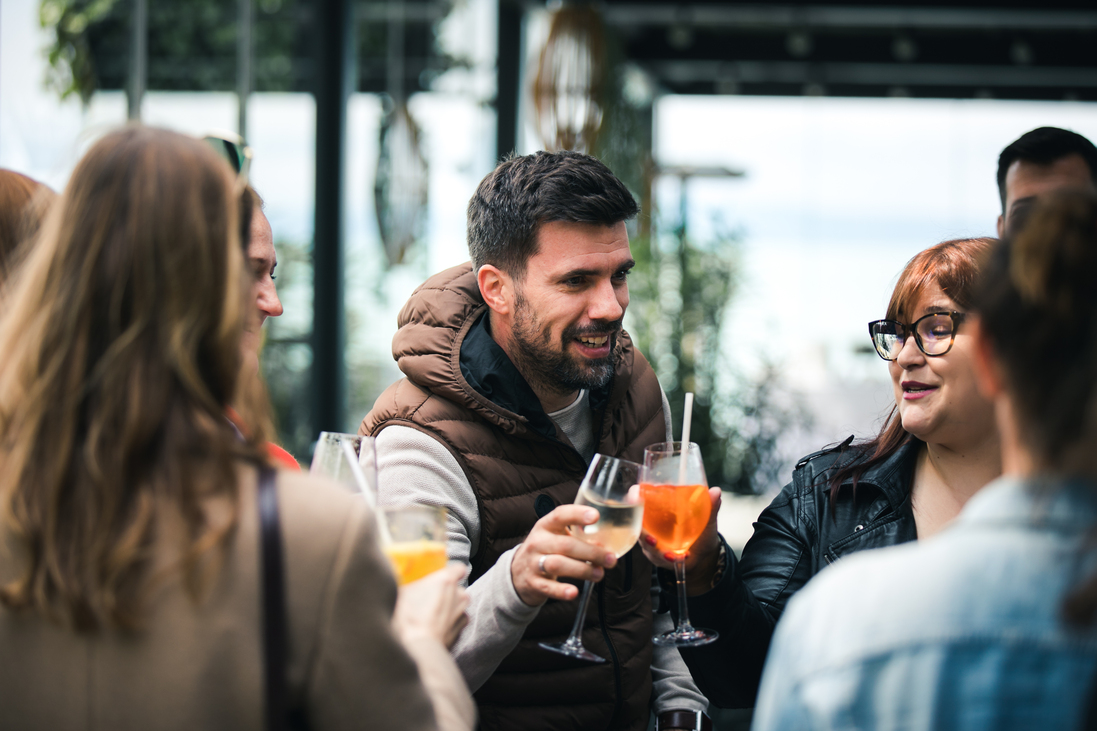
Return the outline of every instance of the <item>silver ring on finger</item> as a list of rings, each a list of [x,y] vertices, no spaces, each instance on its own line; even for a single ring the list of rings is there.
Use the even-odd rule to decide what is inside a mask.
[[[547,578],[556,578],[549,575],[546,569],[545,564],[548,554],[542,554],[538,561],[538,567],[541,574]]]

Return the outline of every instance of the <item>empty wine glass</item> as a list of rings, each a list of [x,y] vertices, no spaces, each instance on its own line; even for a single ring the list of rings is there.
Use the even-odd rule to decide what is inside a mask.
[[[371,505],[376,504],[377,486],[377,459],[374,438],[347,433],[321,432],[317,441],[309,473],[322,475],[347,486],[355,491],[362,491]],[[356,468],[365,483],[365,490],[359,483]],[[351,455],[347,454],[344,444],[350,447]]]
[[[620,558],[630,551],[639,536],[643,514],[643,505],[639,483],[641,465],[632,462],[596,453],[578,491],[574,504],[594,507],[599,513],[599,521],[587,526],[570,526],[571,533],[581,540],[601,547]],[[581,634],[593,585],[592,581],[586,580],[580,596],[578,612],[570,634],[565,640],[553,643],[545,642],[539,643],[540,647],[572,657],[600,663],[607,660],[583,648]]]

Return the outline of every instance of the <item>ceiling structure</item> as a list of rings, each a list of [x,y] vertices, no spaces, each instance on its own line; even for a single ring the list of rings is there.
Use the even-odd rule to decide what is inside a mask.
[[[877,2],[754,4],[697,1],[677,3],[667,0],[603,0],[605,23],[629,58],[647,71],[662,92],[693,94],[814,95],[869,97],[889,96],[1097,101],[1097,4],[1076,2],[974,2],[924,1],[909,5]]]

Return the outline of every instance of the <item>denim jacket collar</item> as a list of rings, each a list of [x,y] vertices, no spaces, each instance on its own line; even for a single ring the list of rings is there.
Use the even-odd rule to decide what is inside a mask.
[[[1097,523],[1097,485],[1080,478],[1064,479],[1051,477],[1028,479],[1005,475],[992,482],[974,495],[961,513],[957,521],[969,524],[1000,525],[1007,524],[1052,527],[1068,532],[1085,531]]]

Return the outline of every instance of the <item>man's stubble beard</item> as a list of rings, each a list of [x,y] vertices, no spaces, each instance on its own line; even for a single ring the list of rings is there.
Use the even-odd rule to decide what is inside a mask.
[[[573,327],[566,328],[561,335],[557,350],[552,347],[551,327],[540,327],[527,301],[517,292],[515,300],[515,313],[512,336],[515,365],[531,386],[563,395],[582,389],[590,390],[605,387],[613,377],[617,360],[616,343],[622,324],[621,320],[609,323],[597,329]],[[583,334],[604,334],[610,330],[610,353],[607,357],[594,360],[568,354],[567,344]]]

